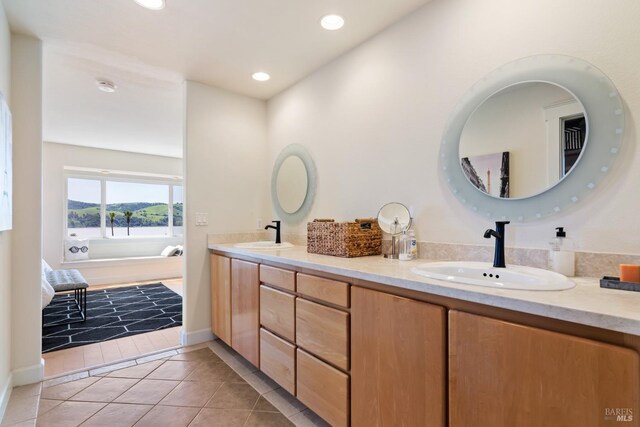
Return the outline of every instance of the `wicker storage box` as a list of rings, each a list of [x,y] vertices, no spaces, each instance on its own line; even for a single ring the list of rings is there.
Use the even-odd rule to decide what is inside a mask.
[[[380,255],[382,251],[382,232],[375,219],[358,219],[353,222],[336,222],[333,220],[318,220],[308,223],[307,230],[307,252],[313,253],[343,257],[355,257],[375,255]]]

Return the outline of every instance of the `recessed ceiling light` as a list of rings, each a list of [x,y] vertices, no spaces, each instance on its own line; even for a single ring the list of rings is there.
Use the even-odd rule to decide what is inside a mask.
[[[257,81],[264,82],[264,81],[268,81],[271,77],[268,73],[264,72],[256,72],[252,74],[252,78]]]
[[[113,82],[106,80],[97,80],[96,83],[98,87],[98,91],[99,90],[106,93],[112,93],[116,91],[117,87]]]
[[[332,31],[342,28],[344,24],[344,20],[342,16],[334,14],[330,14],[325,16],[321,19],[321,25],[324,29]]]
[[[134,0],[136,3],[148,9],[153,10],[160,10],[164,8],[165,6],[165,0]]]

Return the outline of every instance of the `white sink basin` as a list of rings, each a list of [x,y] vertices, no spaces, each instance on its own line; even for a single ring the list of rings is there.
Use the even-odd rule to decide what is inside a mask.
[[[473,262],[434,262],[425,264],[412,268],[412,272],[430,278],[458,283],[505,289],[530,290],[564,290],[573,288],[576,284],[563,275],[550,271],[529,267],[512,265],[505,268],[494,268],[491,263]]]
[[[277,244],[272,241],[258,241],[254,242],[239,243],[234,245],[236,248],[249,249],[279,249],[290,248],[294,246],[294,245],[288,242],[284,242]]]

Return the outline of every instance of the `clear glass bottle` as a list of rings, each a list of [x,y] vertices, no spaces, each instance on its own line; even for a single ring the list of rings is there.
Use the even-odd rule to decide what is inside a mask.
[[[404,229],[398,240],[398,259],[404,261],[411,260],[411,240],[408,234],[406,229]]]

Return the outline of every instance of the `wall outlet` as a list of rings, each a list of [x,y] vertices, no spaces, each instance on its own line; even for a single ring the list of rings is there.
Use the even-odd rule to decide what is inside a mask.
[[[256,229],[258,230],[262,230],[263,228],[263,224],[262,219],[257,219],[256,222]]]
[[[204,226],[208,225],[208,213],[196,213],[195,216],[195,225],[198,226]]]

